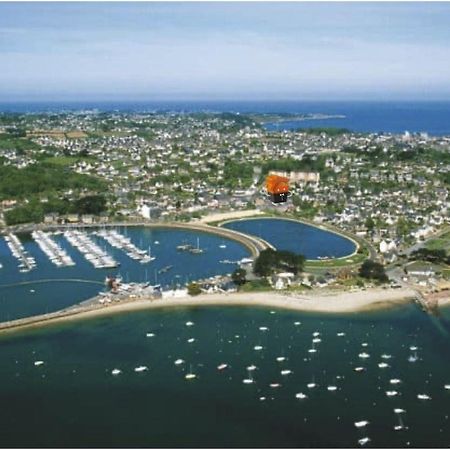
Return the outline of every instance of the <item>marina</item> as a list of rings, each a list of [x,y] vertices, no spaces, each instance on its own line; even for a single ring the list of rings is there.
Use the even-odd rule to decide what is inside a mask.
[[[131,258],[138,261],[143,264],[148,263],[155,260],[156,258],[151,256],[150,247],[148,252],[137,247],[131,242],[130,238],[122,235],[115,230],[108,230],[104,229],[96,232],[97,235],[105,239],[111,246],[122,250]]]
[[[87,261],[91,263],[96,268],[114,268],[120,264],[115,260],[90,239],[89,235],[85,232],[76,230],[66,230],[63,234],[68,241],[83,254]]]
[[[35,259],[31,256],[29,256],[19,239],[15,234],[10,233],[4,237],[7,244],[12,254],[19,262],[19,272],[24,273],[30,271],[36,267],[36,263]]]
[[[57,244],[51,239],[50,234],[43,231],[37,230],[38,231],[33,231],[31,235],[38,244],[41,249],[48,257],[52,263],[58,267],[74,266],[75,264],[71,257]]]

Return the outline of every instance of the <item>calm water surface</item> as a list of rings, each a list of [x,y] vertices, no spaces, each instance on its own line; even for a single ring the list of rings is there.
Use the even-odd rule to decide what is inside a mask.
[[[260,237],[273,245],[280,250],[287,250],[304,255],[308,259],[318,259],[324,257],[341,257],[346,256],[354,252],[356,244],[342,236],[305,224],[291,220],[262,218],[260,219],[246,219],[229,222],[223,225],[226,228],[242,232]]]
[[[3,447],[78,447],[163,447],[184,446],[207,447],[223,446],[256,447],[358,447],[358,440],[369,436],[368,447],[447,447],[450,443],[450,392],[443,387],[450,382],[449,310],[439,319],[431,319],[411,305],[384,312],[336,316],[308,314],[259,308],[180,308],[172,310],[155,310],[93,320],[68,323],[61,326],[0,336],[0,442]],[[406,410],[401,416],[405,429],[394,431],[400,420],[394,408]],[[255,365],[252,385],[242,381],[250,376],[246,368]],[[369,420],[367,427],[355,428],[354,421]],[[428,394],[432,400],[420,401],[417,394]],[[193,380],[184,379],[189,370],[198,376]],[[220,372],[216,366],[226,362],[230,367]],[[149,368],[137,374],[133,369],[142,365]],[[114,367],[123,370],[119,376],[110,374]],[[321,342],[312,344],[313,333],[317,333]],[[386,391],[397,390],[398,396],[388,397]],[[383,369],[377,366],[384,360],[390,366]],[[294,396],[303,392],[308,397],[300,400]],[[173,364],[179,357],[186,362],[180,365]],[[365,372],[354,372],[357,366],[365,367]],[[370,356],[365,359],[358,357],[363,351]],[[415,353],[418,359],[414,362],[407,361]],[[398,385],[390,384],[392,379],[402,380]],[[306,385],[314,381],[316,387],[309,389]],[[291,370],[290,374],[282,375],[280,370]],[[381,359],[383,354],[391,355],[391,359]],[[328,390],[328,386],[337,386],[335,391]],[[45,364],[34,366],[39,359]],[[317,353],[308,352],[314,346]]]

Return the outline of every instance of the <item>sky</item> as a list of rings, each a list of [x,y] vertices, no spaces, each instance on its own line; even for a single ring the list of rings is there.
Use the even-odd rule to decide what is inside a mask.
[[[231,2],[67,3],[0,3],[0,101],[119,100],[128,101],[147,100],[450,100],[450,3],[363,3]]]

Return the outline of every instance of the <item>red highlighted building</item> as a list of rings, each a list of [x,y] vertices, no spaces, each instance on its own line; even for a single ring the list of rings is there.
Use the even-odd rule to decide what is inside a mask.
[[[267,192],[270,198],[273,203],[277,203],[286,202],[289,192],[289,180],[288,178],[272,174],[269,174],[266,178],[266,186]]]

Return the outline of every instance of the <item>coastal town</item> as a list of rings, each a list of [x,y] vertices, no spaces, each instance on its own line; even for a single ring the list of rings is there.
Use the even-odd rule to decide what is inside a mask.
[[[430,136],[426,133],[356,133],[340,128],[316,128],[282,131],[283,120],[302,119],[306,117],[256,114],[156,112],[139,113],[84,111],[59,113],[0,114],[0,160],[2,177],[0,196],[0,225],[3,230],[19,231],[31,223],[51,226],[71,224],[77,226],[113,223],[185,223],[210,222],[224,214],[254,213],[297,219],[343,233],[359,242],[369,256],[386,266],[392,283],[406,283],[430,295],[448,290],[450,273],[447,251],[450,245],[449,213],[450,136]],[[310,268],[313,277],[302,277],[300,284],[327,287],[337,280],[349,278],[357,270],[354,259],[346,267]],[[264,193],[264,178],[269,173],[288,177],[291,195],[286,203],[274,205]],[[78,177],[69,183],[69,177],[54,186],[32,182],[33,172],[43,176],[47,173]],[[286,280],[274,279],[273,286],[286,287]],[[417,253],[420,248],[430,249],[431,254]],[[436,258],[435,250],[445,251]],[[329,261],[321,261],[324,267],[330,266]],[[307,118],[314,125],[315,116]]]

